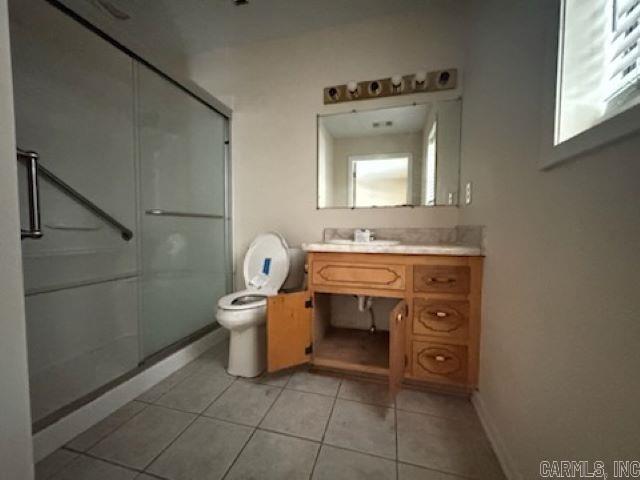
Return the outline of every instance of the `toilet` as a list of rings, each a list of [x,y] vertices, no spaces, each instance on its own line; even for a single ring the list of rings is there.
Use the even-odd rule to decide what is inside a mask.
[[[216,317],[220,325],[230,331],[229,357],[227,370],[229,374],[242,377],[256,377],[266,369],[266,319],[267,297],[277,295],[280,289],[294,289],[302,286],[304,275],[304,254],[302,250],[289,248],[284,238],[278,233],[270,232],[258,235],[251,244],[245,255],[243,269],[245,289],[225,296],[218,301]]]

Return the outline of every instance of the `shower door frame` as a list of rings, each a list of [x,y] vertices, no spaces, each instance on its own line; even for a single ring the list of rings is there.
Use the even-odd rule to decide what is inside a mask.
[[[170,83],[208,108],[221,115],[224,122],[224,223],[225,227],[224,243],[226,271],[226,290],[231,293],[234,283],[234,268],[232,184],[232,167],[231,134],[232,111],[229,107],[191,80],[167,67],[162,60],[144,47],[136,45],[136,52],[72,9],[59,0],[43,0],[104,40],[136,62],[146,67]],[[132,378],[161,360],[219,327],[217,323],[209,325],[181,339],[159,351],[145,358],[142,357],[141,315],[138,311],[139,352],[140,354],[138,366],[87,394],[62,407],[32,424],[32,430],[34,434],[40,431],[119,385]],[[136,214],[138,226],[142,225],[140,218],[141,213],[140,204],[139,186],[136,180]],[[139,149],[136,137],[134,144],[134,168],[139,179]],[[134,74],[134,102],[138,101],[136,80]],[[140,259],[141,240],[137,239],[137,258]],[[138,280],[142,273],[138,270]]]
[[[139,91],[140,83],[141,67],[147,67],[154,73],[159,75],[161,79],[168,80],[172,86],[177,86],[206,107],[220,115],[223,121],[223,212],[224,232],[223,247],[225,258],[225,269],[226,273],[225,284],[226,294],[233,292],[235,279],[234,264],[232,202],[231,128],[231,110],[222,104],[228,113],[224,113],[183,86],[178,84],[169,77],[146,63],[133,58],[134,120],[136,124],[134,146],[134,161],[137,179],[136,184],[136,223],[140,230],[136,246],[138,259],[143,263],[143,217],[150,214],[189,217],[197,217],[208,218],[208,214],[170,211],[154,208],[147,210],[143,207],[142,192],[142,155],[139,122],[141,96]],[[138,370],[147,368],[187,345],[221,327],[218,323],[214,322],[198,329],[166,346],[145,355],[144,314],[144,303],[141,283],[144,277],[144,266],[140,263],[138,275],[138,345],[139,357]],[[204,91],[206,96],[218,102],[219,101]]]

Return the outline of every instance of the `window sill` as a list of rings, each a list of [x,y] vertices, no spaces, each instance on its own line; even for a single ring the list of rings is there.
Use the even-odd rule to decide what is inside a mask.
[[[552,142],[553,136],[553,130],[548,128],[545,132],[541,150],[540,169],[547,170],[571,160],[581,155],[606,146],[636,133],[640,130],[640,105],[636,105],[630,109],[600,123],[574,137],[554,146]]]

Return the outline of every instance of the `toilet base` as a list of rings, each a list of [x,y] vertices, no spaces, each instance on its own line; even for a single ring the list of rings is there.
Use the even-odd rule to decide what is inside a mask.
[[[229,361],[227,371],[230,375],[251,378],[259,376],[265,370],[266,362],[266,326],[264,324],[252,327],[238,331],[230,330]]]

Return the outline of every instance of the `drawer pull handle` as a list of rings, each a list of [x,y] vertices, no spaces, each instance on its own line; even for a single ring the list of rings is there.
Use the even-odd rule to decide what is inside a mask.
[[[442,311],[431,311],[427,313],[431,316],[439,318],[445,318],[450,316],[450,314],[446,312]]]
[[[456,279],[455,278],[447,277],[430,277],[428,278],[427,279],[427,283],[435,283],[444,284],[455,283]]]

